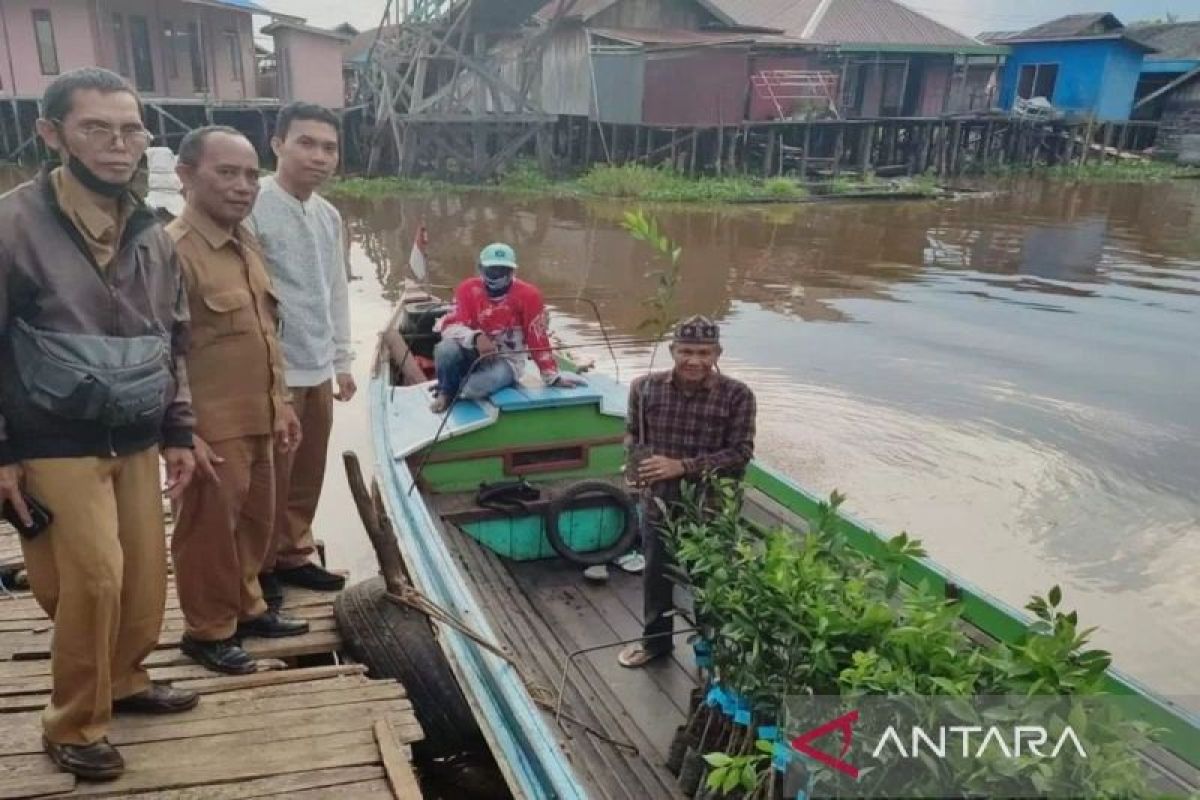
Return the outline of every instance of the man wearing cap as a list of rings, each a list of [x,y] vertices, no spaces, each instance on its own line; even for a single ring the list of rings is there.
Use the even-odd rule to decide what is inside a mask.
[[[670,515],[672,505],[681,499],[682,482],[697,483],[713,478],[741,478],[754,453],[756,402],[753,392],[743,383],[720,373],[716,366],[722,352],[717,325],[705,317],[694,316],[677,324],[670,349],[675,368],[640,377],[631,384],[628,404],[626,446],[634,455],[638,481],[643,487],[645,522],[644,621],[643,640],[626,647],[617,657],[622,666],[635,668],[670,652],[673,646],[672,584],[665,572],[670,558],[663,535],[663,505]]]
[[[482,249],[477,266],[478,275],[462,282],[455,291],[454,308],[438,322],[441,338],[434,352],[437,379],[432,407],[435,413],[443,413],[456,398],[482,399],[519,381],[529,357],[533,359],[547,385],[566,387],[583,385],[577,376],[559,372],[548,336],[547,315],[540,290],[514,276],[518,266],[514,250],[504,243],[494,243]]]

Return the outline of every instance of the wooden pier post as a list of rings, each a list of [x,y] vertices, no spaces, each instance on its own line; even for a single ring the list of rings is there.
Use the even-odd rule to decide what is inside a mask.
[[[565,162],[568,169],[574,169],[574,118],[569,116],[564,118],[565,138]]]
[[[769,177],[772,172],[775,153],[777,133],[776,129],[772,125],[768,132],[768,141],[764,159],[763,172],[764,178]]]
[[[719,177],[723,176],[724,166],[725,144],[724,129],[724,125],[719,125],[717,129],[717,134],[715,166],[715,174]]]
[[[7,122],[4,117],[2,107],[0,107],[0,144],[3,148],[1,152],[4,157],[8,157],[14,147],[10,143]]]
[[[835,180],[840,174],[843,151],[845,126],[840,124],[837,129],[834,145],[832,161],[832,176]]]
[[[1094,120],[1089,118],[1083,140],[1083,150],[1079,166],[1082,167],[1086,166],[1090,156],[1090,150],[1093,137]]]
[[[539,124],[535,137],[537,158],[539,163],[539,167],[543,174],[548,175],[553,174],[555,164],[553,140],[553,128],[545,124]]]
[[[806,180],[808,167],[812,127],[810,123],[806,123],[803,130],[802,151],[799,178],[800,182]]]
[[[861,178],[865,179],[873,164],[872,156],[875,128],[875,124],[869,124],[864,127],[860,137],[860,144],[861,148],[860,157],[860,174]]]
[[[924,174],[928,171],[931,161],[931,155],[933,144],[933,123],[925,123],[920,125],[920,136],[918,154],[918,173]]]
[[[950,128],[948,124],[943,122],[939,124],[939,143],[938,166],[938,173],[944,176],[948,176],[950,171],[950,152],[949,148],[950,132]]]

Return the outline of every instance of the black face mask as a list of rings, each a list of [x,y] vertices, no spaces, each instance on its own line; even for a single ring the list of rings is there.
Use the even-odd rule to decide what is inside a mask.
[[[130,183],[113,183],[100,178],[78,158],[71,154],[68,149],[66,167],[80,182],[87,189],[103,197],[115,199],[121,197],[129,188]]]
[[[70,151],[66,144],[65,130],[62,125],[58,124],[59,135],[66,158],[65,166],[84,187],[100,196],[115,199],[121,197],[129,188],[133,180],[123,183],[114,183],[103,179],[98,176]]]

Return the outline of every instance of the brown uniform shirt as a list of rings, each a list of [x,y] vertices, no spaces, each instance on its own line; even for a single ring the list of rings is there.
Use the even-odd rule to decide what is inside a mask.
[[[201,212],[189,205],[166,229],[176,246],[191,310],[191,345],[187,361],[197,419],[196,434],[209,443],[242,436],[270,434],[287,398],[281,351],[277,339],[277,305],[256,239],[243,225],[232,236]]]
[[[61,208],[79,231],[97,264],[102,268],[106,268],[118,251],[122,234],[130,211],[127,194],[120,199],[116,216],[97,204],[89,192],[70,171],[59,166],[51,174],[51,181]]]

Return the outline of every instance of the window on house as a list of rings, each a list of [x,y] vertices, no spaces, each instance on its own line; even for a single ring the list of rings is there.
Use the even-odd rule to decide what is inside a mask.
[[[195,92],[207,92],[207,75],[201,45],[199,27],[197,23],[192,22],[187,25],[187,32],[193,88]]]
[[[164,21],[163,26],[163,57],[168,78],[175,79],[179,77],[178,54],[178,38],[173,21]]]
[[[1052,101],[1057,80],[1058,64],[1032,64],[1022,66],[1019,74],[1018,89],[1018,97],[1028,100],[1037,97],[1042,97]]]
[[[130,38],[135,86],[140,91],[155,91],[155,82],[149,25],[146,17],[130,15],[129,19],[130,31]]]
[[[231,63],[232,74],[235,80],[241,81],[243,77],[243,63],[238,32],[235,30],[225,30],[223,34],[226,41]]]
[[[124,16],[115,12],[112,16],[112,29],[114,46],[116,54],[117,71],[123,76],[130,76],[130,64]]]
[[[35,38],[42,75],[57,75],[59,71],[59,65],[51,16],[49,10],[35,9],[32,14]]]

